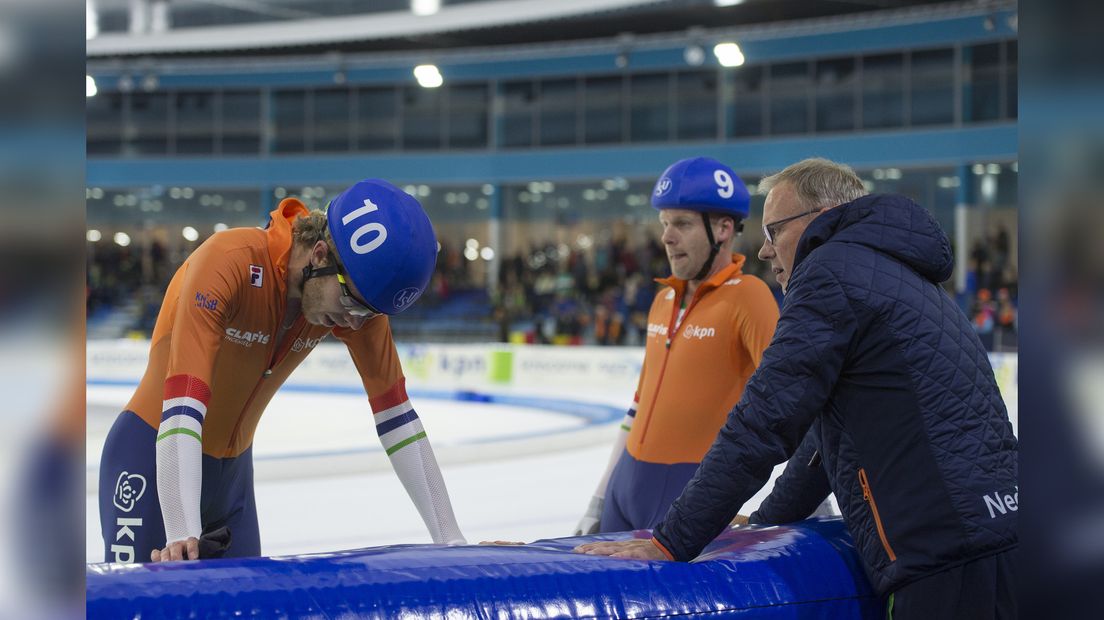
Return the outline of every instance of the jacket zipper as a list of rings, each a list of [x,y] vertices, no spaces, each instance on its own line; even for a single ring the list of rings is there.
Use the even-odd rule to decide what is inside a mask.
[[[674,332],[685,323],[692,309],[699,298],[700,286],[698,291],[696,291],[685,311],[682,320],[676,328],[675,323],[678,316],[677,307],[674,311],[668,325],[668,331],[665,342],[664,359],[651,400],[651,405],[644,420],[644,424],[640,436],[640,441],[642,445],[646,437],[656,402],[656,397],[661,387],[670,354],[670,349],[674,341]],[[682,296],[677,296],[675,300],[677,306],[681,307]]]
[[[267,368],[261,376],[261,380],[256,383],[234,426],[230,439],[230,443],[226,448],[226,457],[229,457],[230,447],[235,440],[239,431],[245,412],[248,410],[254,399],[258,390],[272,373],[275,366],[282,362],[284,357],[286,357],[292,341],[289,337],[292,330],[298,329],[294,335],[301,333],[302,328],[299,324],[303,317],[300,316],[284,336],[283,340],[275,345],[280,349],[274,350]],[[282,316],[280,320],[282,322]]]
[[[882,524],[876,503],[873,497],[865,470],[861,467],[858,472],[859,480],[863,490],[863,498],[869,504],[881,542],[891,562],[896,561],[896,555],[890,546]]]

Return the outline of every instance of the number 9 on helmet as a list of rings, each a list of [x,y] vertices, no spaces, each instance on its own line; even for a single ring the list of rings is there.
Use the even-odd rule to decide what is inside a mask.
[[[369,179],[356,183],[332,200],[327,210],[327,225],[344,270],[365,301],[381,313],[394,315],[408,308],[424,291],[434,271],[438,246],[430,220],[417,200],[390,183],[377,179]]]

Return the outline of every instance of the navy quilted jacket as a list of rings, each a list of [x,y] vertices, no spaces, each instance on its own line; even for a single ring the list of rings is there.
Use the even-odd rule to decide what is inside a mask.
[[[833,490],[873,585],[883,594],[937,571],[1017,545],[1017,444],[987,356],[967,317],[937,284],[950,276],[954,261],[948,239],[926,209],[901,196],[869,195],[816,216],[801,238],[775,336],[745,391],[695,475],[653,534],[677,560],[691,560],[726,526],[739,509],[768,479],[773,467],[801,449],[755,518],[760,522],[775,523],[804,518],[828,492]]]

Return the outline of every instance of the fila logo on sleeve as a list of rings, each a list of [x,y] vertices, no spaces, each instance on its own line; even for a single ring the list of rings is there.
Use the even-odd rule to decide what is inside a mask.
[[[263,267],[258,265],[249,264],[250,285],[259,288],[263,287]]]

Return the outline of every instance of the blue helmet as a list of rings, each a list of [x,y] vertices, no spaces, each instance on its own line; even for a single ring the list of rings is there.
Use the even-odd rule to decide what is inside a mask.
[[[732,216],[739,222],[749,215],[750,195],[745,185],[732,169],[717,160],[707,157],[697,157],[678,161],[667,168],[656,183],[652,194],[651,205],[658,210],[667,209],[683,209],[706,213],[714,213]]]
[[[417,200],[390,183],[377,179],[369,179],[356,183],[331,201],[327,210],[327,224],[340,260],[352,282],[372,308],[384,314],[394,315],[408,308],[422,293],[428,284],[434,270],[438,248],[434,231],[427,215]]]

